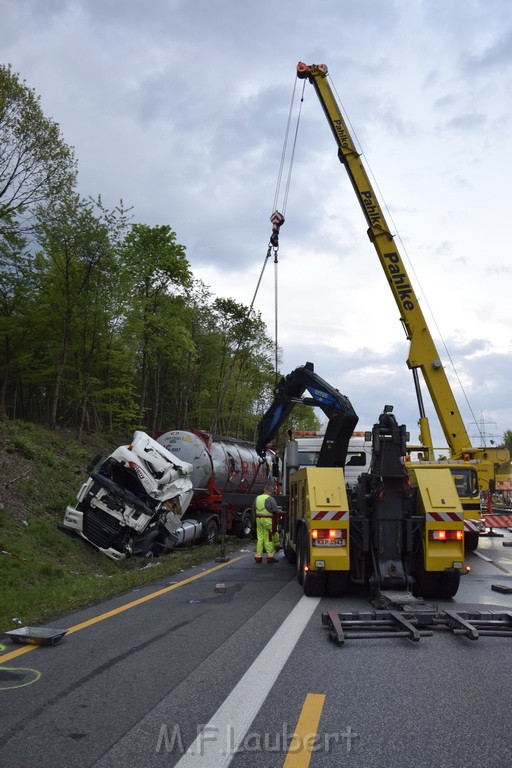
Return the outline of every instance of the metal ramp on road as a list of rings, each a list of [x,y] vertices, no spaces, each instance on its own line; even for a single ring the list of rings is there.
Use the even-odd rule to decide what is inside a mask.
[[[476,641],[480,636],[512,637],[512,612],[477,612],[442,610],[422,610],[419,606],[417,610],[410,611],[390,610],[378,610],[347,612],[330,611],[322,614],[322,623],[328,630],[330,639],[340,646],[347,640],[369,638],[406,638],[418,643],[421,637],[434,635],[434,630],[448,630],[454,634]]]

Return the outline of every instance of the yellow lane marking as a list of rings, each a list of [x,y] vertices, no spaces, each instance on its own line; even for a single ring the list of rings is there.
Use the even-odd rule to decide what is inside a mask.
[[[146,595],[136,600],[87,620],[71,627],[67,630],[67,634],[71,634],[107,619],[178,588],[205,576],[236,562],[247,556],[242,555],[226,562],[215,566],[207,570],[194,575],[179,582]],[[0,664],[34,650],[40,646],[35,645],[26,645],[9,653],[0,656]]]
[[[283,768],[308,768],[311,758],[312,751],[315,746],[319,723],[325,699],[325,695],[321,694],[308,694],[306,698],[293,736],[291,740]]]

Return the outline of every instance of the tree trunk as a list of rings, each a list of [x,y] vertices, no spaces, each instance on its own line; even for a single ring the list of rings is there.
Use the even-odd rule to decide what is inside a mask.
[[[52,400],[49,425],[52,430],[56,428],[61,385],[67,360],[68,344],[69,344],[68,333],[66,329],[64,336],[62,349],[59,363],[57,367]]]

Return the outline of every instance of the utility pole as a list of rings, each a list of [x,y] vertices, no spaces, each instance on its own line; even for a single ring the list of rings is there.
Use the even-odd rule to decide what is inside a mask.
[[[498,423],[490,421],[484,419],[483,411],[481,412],[480,419],[474,422],[470,422],[468,426],[475,426],[477,429],[477,434],[472,434],[470,438],[478,438],[481,443],[481,447],[485,447],[488,445],[494,446],[498,437],[495,433],[488,433],[487,429],[492,426],[496,431]]]

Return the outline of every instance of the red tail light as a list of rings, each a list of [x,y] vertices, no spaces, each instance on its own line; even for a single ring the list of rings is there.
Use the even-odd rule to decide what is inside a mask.
[[[347,529],[311,529],[312,546],[317,547],[323,547],[330,546],[334,547],[339,546],[347,546]]]
[[[438,541],[445,541],[449,540],[462,541],[464,537],[464,532],[461,530],[429,530],[429,540]]]

